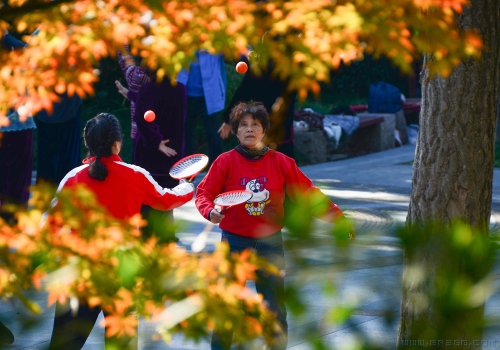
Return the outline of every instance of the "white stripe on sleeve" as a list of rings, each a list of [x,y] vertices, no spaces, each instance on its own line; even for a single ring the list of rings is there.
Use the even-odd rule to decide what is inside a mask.
[[[172,189],[166,188],[161,187],[154,179],[147,170],[141,167],[123,162],[117,161],[114,162],[123,166],[131,169],[144,175],[149,182],[154,186],[157,192],[163,196],[166,192],[178,196],[182,196],[190,193],[194,191],[194,186],[188,183],[183,183],[177,186]]]
[[[154,179],[150,174],[148,171],[141,167],[123,162],[117,161],[114,162],[123,166],[131,169],[144,175],[149,182],[154,186],[157,192],[163,196],[166,192],[173,193],[170,189],[161,187]]]
[[[75,168],[69,172],[67,174],[61,181],[57,189],[56,193],[59,193],[62,189],[69,178],[73,177],[82,170],[89,166],[91,164],[85,164]]]
[[[67,174],[61,181],[58,187],[56,192],[56,196],[51,202],[51,206],[54,207],[56,206],[58,202],[57,198],[57,194],[61,191],[65,184],[68,180],[69,179],[73,177],[82,170],[89,166],[91,164],[85,164],[76,168],[75,168],[69,172]]]
[[[182,196],[190,193],[194,191],[194,185],[190,183],[186,182],[184,182],[173,188],[172,191],[173,192],[178,196]]]
[[[57,195],[62,189],[69,178],[73,177],[82,170],[89,166],[89,164],[85,164],[76,168],[75,168],[66,174],[66,175],[61,181],[58,187],[56,192],[56,196],[52,199],[51,203],[51,207],[54,208],[57,204],[58,202]],[[42,214],[42,217],[40,221],[40,227],[44,227],[43,226],[47,220],[48,216],[48,211],[47,211]]]

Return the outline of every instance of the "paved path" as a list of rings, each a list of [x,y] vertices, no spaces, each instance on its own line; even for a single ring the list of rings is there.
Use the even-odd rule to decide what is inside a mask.
[[[369,342],[378,344],[385,349],[395,349],[400,299],[400,279],[402,268],[402,253],[393,229],[405,221],[411,187],[412,166],[405,164],[413,160],[415,146],[408,145],[396,149],[351,159],[302,167],[303,171],[350,216],[356,220],[358,238],[351,246],[352,260],[347,264],[343,251],[335,251],[330,246],[317,244],[286,251],[287,267],[287,284],[295,283],[302,286],[300,295],[309,307],[308,313],[301,317],[289,315],[289,349],[299,350],[311,348],[311,341],[320,337],[332,347],[345,348],[355,343],[354,334],[362,334]],[[16,317],[22,308],[17,303],[0,305],[0,313],[6,324],[16,333],[16,343],[8,349],[46,349],[52,328],[53,307],[49,309],[39,318],[44,321],[23,332]],[[140,349],[209,349],[208,341],[203,341],[197,344],[186,341],[180,336],[175,336],[171,344],[153,342],[151,338],[155,331],[155,325],[141,321],[139,339]],[[175,210],[175,218],[186,220],[186,226],[179,232],[180,244],[188,249],[195,238],[203,229],[206,222],[198,213],[192,201],[185,206]],[[328,309],[338,304],[355,306],[354,316],[346,323],[334,325],[328,322]],[[103,349],[103,329],[95,327],[84,349],[88,350]],[[494,210],[500,209],[500,172],[495,170],[493,205]],[[337,291],[336,296],[326,296],[322,293],[324,280],[336,281]],[[487,303],[487,314],[498,314],[500,307],[500,297],[494,297]],[[311,267],[305,270],[293,264],[292,254],[298,255],[307,260]],[[220,240],[220,230],[215,226],[206,249],[213,249],[215,243]],[[496,231],[500,226],[500,214],[493,211],[491,228]],[[497,328],[486,332],[484,339],[500,339]],[[322,230],[328,229],[328,225],[317,220],[317,235],[321,240]],[[46,298],[45,293],[35,293],[34,297],[44,306]]]

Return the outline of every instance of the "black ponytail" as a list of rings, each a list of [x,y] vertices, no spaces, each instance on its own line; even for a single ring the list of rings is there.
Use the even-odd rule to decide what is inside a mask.
[[[112,155],[113,144],[117,141],[122,142],[122,134],[121,127],[118,120],[114,115],[107,113],[100,113],[95,117],[87,121],[84,130],[84,140],[90,156],[95,156],[96,158],[89,167],[88,173],[91,178],[101,181],[104,181],[108,174],[108,171],[105,165],[100,160],[101,157],[107,157]]]
[[[108,171],[106,166],[101,162],[100,161],[100,157],[96,157],[96,159],[91,163],[89,167],[88,174],[91,178],[101,181],[104,181],[108,174]]]

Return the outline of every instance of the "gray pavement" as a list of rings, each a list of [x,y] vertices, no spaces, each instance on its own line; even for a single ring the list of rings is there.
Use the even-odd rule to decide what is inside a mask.
[[[301,285],[300,295],[308,307],[308,312],[301,316],[289,315],[289,349],[297,350],[310,349],[314,340],[319,338],[326,342],[330,348],[347,349],[359,344],[355,334],[362,335],[367,342],[380,345],[382,349],[394,349],[396,342],[401,290],[400,278],[402,270],[402,251],[395,236],[394,229],[405,221],[411,187],[412,166],[407,164],[414,159],[415,146],[408,145],[392,150],[344,160],[301,167],[304,172],[351,217],[355,220],[358,234],[357,240],[350,245],[351,260],[347,264],[344,250],[335,251],[329,245],[315,244],[286,252],[287,266],[287,284]],[[54,309],[49,308],[38,318],[44,321],[24,331],[18,317],[26,313],[18,302],[0,304],[0,313],[7,326],[15,333],[16,342],[7,349],[45,349],[50,339]],[[139,349],[210,349],[207,339],[196,344],[176,334],[171,343],[167,344],[151,340],[155,330],[154,324],[141,320],[139,328]],[[175,218],[185,220],[185,225],[179,231],[180,244],[188,249],[195,238],[203,229],[206,223],[197,211],[193,201],[174,211]],[[330,309],[340,305],[350,307],[354,310],[351,318],[346,322],[332,323]],[[104,330],[96,326],[85,346],[85,350],[104,349]],[[500,308],[500,298],[497,293],[487,302],[486,315],[497,315]],[[495,170],[493,208],[500,208],[500,171]],[[206,250],[212,250],[216,242],[220,241],[220,230],[214,226]],[[499,327],[490,329],[484,334],[484,339],[500,341]],[[316,221],[316,232],[320,243],[329,224]],[[306,258],[310,266],[305,270],[293,263],[292,255]],[[336,293],[329,295],[323,293],[325,280],[332,281],[336,284]],[[493,211],[491,226],[493,230],[500,229],[500,213]],[[33,296],[42,306],[46,307],[46,293],[33,292]],[[253,282],[249,281],[248,285],[252,288]]]

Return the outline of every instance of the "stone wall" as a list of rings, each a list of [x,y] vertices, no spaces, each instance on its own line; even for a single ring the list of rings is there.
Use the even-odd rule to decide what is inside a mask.
[[[300,163],[307,164],[311,164],[322,163],[328,161],[327,156],[327,142],[326,137],[323,133],[323,131],[318,130],[314,131],[296,131],[294,134],[294,146],[297,160],[300,160]]]
[[[378,152],[390,149],[395,147],[395,141],[394,132],[396,128],[396,114],[378,114],[362,113],[357,116],[372,116],[374,115],[382,117],[384,121],[376,125],[366,127],[358,129],[352,134],[348,142],[349,146],[371,153],[372,152]]]

